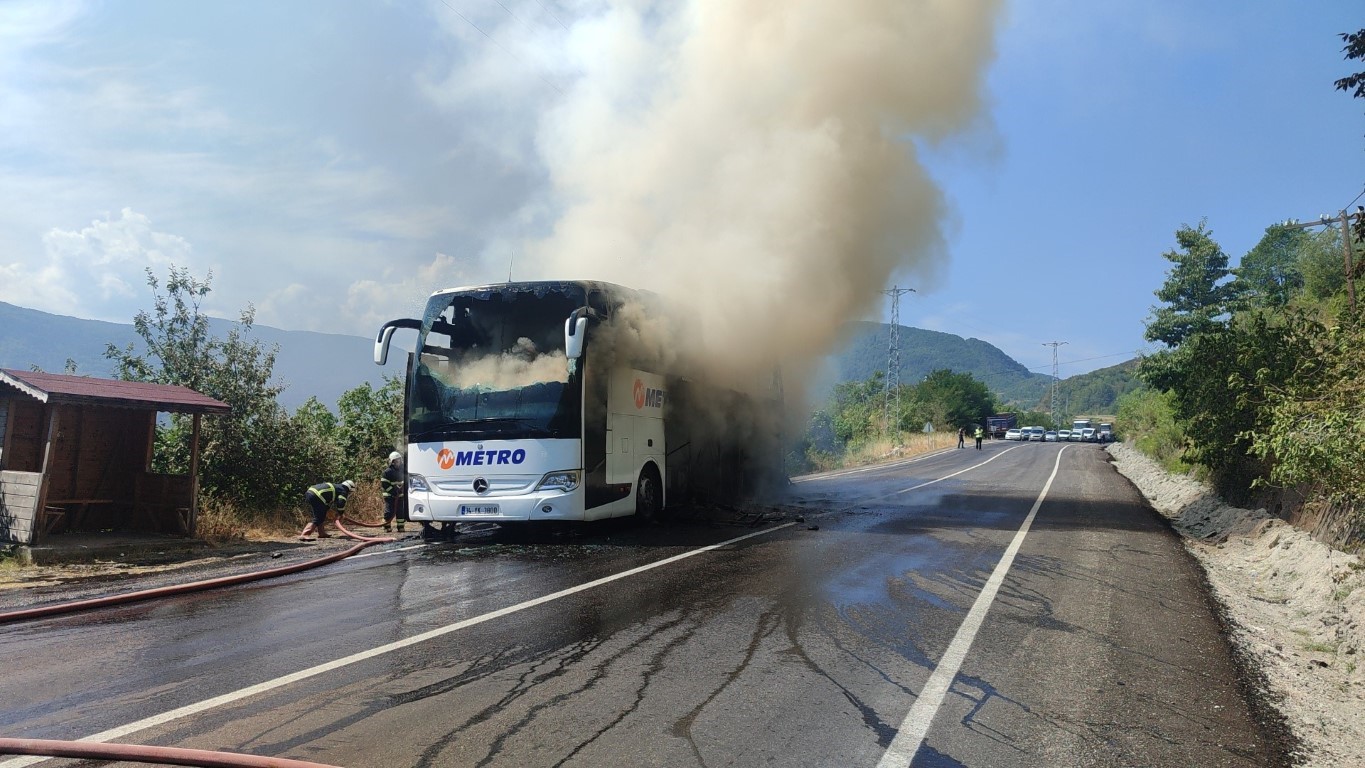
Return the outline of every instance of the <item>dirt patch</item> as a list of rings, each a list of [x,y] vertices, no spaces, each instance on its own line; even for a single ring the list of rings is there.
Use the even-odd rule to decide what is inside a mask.
[[[1171,475],[1136,449],[1121,443],[1107,446],[1116,467],[1183,536],[1188,549],[1202,564],[1217,599],[1222,603],[1237,652],[1252,663],[1263,679],[1254,682],[1283,715],[1299,744],[1297,764],[1315,767],[1365,765],[1365,612],[1365,565],[1358,556],[1335,550],[1261,509],[1247,510],[1224,504],[1207,486],[1187,476]]]

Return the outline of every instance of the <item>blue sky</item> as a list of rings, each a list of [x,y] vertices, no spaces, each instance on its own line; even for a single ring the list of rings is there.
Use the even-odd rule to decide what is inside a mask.
[[[861,0],[774,4],[713,0],[436,0],[432,2],[1,2],[0,13],[0,302],[123,323],[150,303],[143,271],[177,265],[214,278],[208,311],[229,318],[251,303],[261,324],[370,336],[381,321],[414,314],[433,289],[489,281],[580,275],[681,290],[750,350],[787,328],[815,350],[831,343],[808,325],[890,315],[883,287],[916,287],[899,305],[902,324],[984,339],[1038,372],[1050,372],[1055,341],[1062,378],[1124,361],[1146,347],[1141,336],[1179,226],[1204,220],[1235,263],[1273,222],[1339,211],[1365,190],[1365,102],[1333,89],[1332,81],[1365,66],[1343,60],[1338,34],[1365,27],[1357,0],[1312,3],[962,0],[949,13],[924,0]],[[895,132],[902,159],[858,129],[869,124]]]

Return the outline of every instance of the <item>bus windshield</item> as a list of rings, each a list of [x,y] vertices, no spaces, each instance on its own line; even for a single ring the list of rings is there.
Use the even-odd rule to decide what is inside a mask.
[[[578,437],[581,430],[581,377],[572,369],[564,351],[564,321],[583,303],[582,292],[569,285],[559,287],[542,284],[534,287],[497,287],[433,296],[426,310],[410,380],[408,433],[410,441],[558,438]]]

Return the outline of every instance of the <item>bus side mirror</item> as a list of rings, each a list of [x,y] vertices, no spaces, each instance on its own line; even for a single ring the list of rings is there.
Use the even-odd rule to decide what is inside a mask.
[[[565,329],[565,349],[566,357],[570,360],[575,360],[581,357],[583,350],[587,318],[581,309],[576,311],[566,320]]]
[[[421,330],[421,321],[414,319],[400,319],[390,321],[382,325],[376,337],[373,356],[375,364],[382,366],[386,364],[389,346],[394,331],[399,328],[409,328]]]

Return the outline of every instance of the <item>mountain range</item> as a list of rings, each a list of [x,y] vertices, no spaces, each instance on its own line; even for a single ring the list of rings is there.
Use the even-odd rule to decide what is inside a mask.
[[[391,354],[387,366],[376,366],[372,361],[373,339],[363,337],[305,331],[290,331],[254,324],[249,338],[261,341],[266,348],[279,345],[274,369],[275,381],[285,387],[278,401],[291,412],[311,396],[333,409],[342,393],[368,382],[376,388],[383,385],[383,376],[402,376],[403,354]],[[53,314],[0,302],[0,368],[27,370],[36,367],[51,374],[64,372],[68,358],[76,364],[76,374],[113,379],[116,365],[104,355],[108,343],[121,349],[132,343],[136,351],[146,348],[133,325],[91,320]],[[212,334],[222,339],[236,323],[212,317],[209,322]]]
[[[277,383],[286,387],[279,398],[281,405],[292,411],[312,396],[332,408],[343,393],[367,382],[379,388],[385,376],[402,376],[402,354],[391,354],[386,367],[372,364],[372,338],[305,331],[289,331],[256,324],[251,335],[267,347],[279,346],[274,370]],[[53,314],[0,302],[0,368],[63,372],[68,359],[76,363],[76,374],[113,378],[115,364],[104,356],[106,345],[144,347],[132,325],[91,320]],[[986,385],[1004,405],[1021,409],[1047,408],[1053,377],[1031,371],[988,342],[941,332],[899,326],[899,381],[910,385],[938,368],[969,373]],[[886,369],[889,359],[889,324],[856,321],[847,328],[847,342],[829,359],[839,381],[861,380]],[[1111,413],[1117,397],[1137,386],[1133,371],[1135,360],[1064,380],[1059,397],[1067,411]],[[209,320],[213,334],[222,338],[235,323],[215,318]]]

